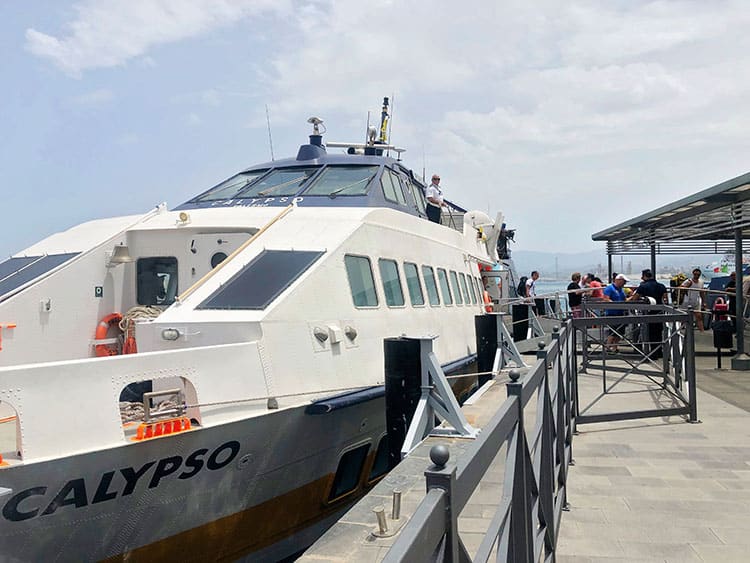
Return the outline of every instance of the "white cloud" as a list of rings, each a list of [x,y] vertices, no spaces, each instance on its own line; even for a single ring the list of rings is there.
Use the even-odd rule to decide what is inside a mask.
[[[77,77],[83,70],[124,65],[128,60],[144,55],[151,47],[201,35],[221,27],[230,25],[267,11],[284,12],[290,8],[286,0],[129,0],[125,2],[117,0],[86,0],[74,6],[76,18],[67,25],[67,35],[58,37],[32,29],[26,31],[26,48],[36,55],[50,60],[66,73]]]
[[[77,104],[85,106],[89,106],[102,105],[108,103],[114,99],[114,95],[111,90],[102,88],[77,96],[72,100]]]
[[[273,115],[298,120],[311,111],[340,118],[343,125],[377,104],[381,96],[395,92],[397,105],[394,129],[408,149],[407,162],[421,169],[421,148],[425,148],[429,168],[440,169],[449,196],[471,207],[503,209],[511,220],[524,226],[526,241],[539,248],[587,239],[591,233],[747,170],[737,170],[739,147],[745,146],[750,110],[745,101],[750,94],[750,37],[745,33],[750,17],[745,3],[734,0],[710,3],[687,1],[572,2],[513,2],[476,1],[465,5],[449,1],[363,4],[331,0],[297,13],[298,42],[279,51],[263,81],[270,93]],[[555,230],[549,219],[539,226],[538,210],[546,206],[548,217],[583,218],[567,229]],[[622,194],[620,205],[606,205],[617,192]]]

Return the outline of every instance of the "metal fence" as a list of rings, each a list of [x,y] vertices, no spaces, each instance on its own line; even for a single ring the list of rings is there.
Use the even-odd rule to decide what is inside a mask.
[[[434,465],[425,470],[427,494],[385,557],[387,562],[442,561],[487,561],[494,556],[498,561],[529,562],[554,557],[562,513],[567,506],[567,477],[572,458],[572,431],[575,411],[572,377],[576,361],[572,324],[569,320],[560,330],[554,330],[550,344],[537,352],[537,361],[521,382],[519,371],[511,371],[511,382],[507,384],[508,397],[478,437],[457,462],[449,462],[449,452],[446,446],[434,446],[429,454]],[[503,495],[475,556],[471,558],[460,537],[456,520],[503,445],[507,447]],[[536,395],[536,424],[528,436],[525,428],[524,409]]]
[[[593,372],[601,374],[602,395],[589,407],[581,408],[578,401],[575,419],[576,424],[603,422],[641,418],[686,415],[689,422],[697,422],[697,398],[695,374],[695,348],[692,310],[683,311],[667,305],[649,305],[625,302],[601,302],[588,304],[584,302],[583,317],[572,319],[574,347],[580,342],[582,362],[573,366],[574,393],[577,399],[578,372]],[[630,376],[647,378],[662,390],[675,405],[670,407],[657,405],[653,408],[620,412],[589,413],[590,407],[603,400],[621,381]],[[614,309],[622,314],[607,316],[606,311]],[[611,373],[616,374],[614,378],[607,377]]]

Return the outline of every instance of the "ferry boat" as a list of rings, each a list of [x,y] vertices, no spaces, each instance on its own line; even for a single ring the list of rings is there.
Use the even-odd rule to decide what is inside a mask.
[[[481,270],[494,264],[501,215],[494,221],[480,211],[466,212],[454,204],[443,219],[456,228],[427,221],[423,181],[400,161],[401,151],[372,129],[363,143],[323,143],[322,121],[312,117],[313,133],[294,157],[249,167],[170,211],[163,203],[146,214],[91,221],[53,235],[0,263],[0,454],[0,558],[4,561],[274,561],[303,549],[389,468],[384,408],[383,339],[403,335],[440,335],[433,346],[440,361],[459,367],[475,355],[474,317],[486,308]]]

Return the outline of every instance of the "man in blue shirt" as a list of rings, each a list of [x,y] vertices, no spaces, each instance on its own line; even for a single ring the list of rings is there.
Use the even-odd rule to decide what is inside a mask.
[[[615,277],[614,281],[603,290],[605,300],[616,302],[622,302],[626,301],[626,296],[623,290],[624,285],[628,280],[624,275],[620,274]],[[625,324],[609,325],[609,334],[607,340],[607,350],[618,352],[617,346],[624,332]],[[606,316],[621,316],[625,313],[620,309],[608,309],[604,312]]]

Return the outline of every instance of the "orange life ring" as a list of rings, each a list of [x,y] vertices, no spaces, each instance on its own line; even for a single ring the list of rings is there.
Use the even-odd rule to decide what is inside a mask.
[[[115,312],[104,317],[97,326],[95,334],[95,340],[101,340],[106,338],[110,327],[114,325],[119,331],[119,323],[122,319],[122,314]],[[117,345],[109,344],[97,344],[95,347],[95,353],[97,357],[101,357],[117,355],[120,353]]]
[[[493,312],[494,308],[493,309],[493,304],[490,298],[488,291],[485,290],[483,293],[483,298],[485,310],[487,312]]]

